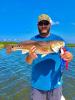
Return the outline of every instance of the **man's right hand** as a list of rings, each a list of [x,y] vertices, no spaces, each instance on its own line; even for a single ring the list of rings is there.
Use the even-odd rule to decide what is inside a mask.
[[[32,64],[33,60],[37,58],[38,57],[36,53],[35,54],[36,47],[34,46],[33,45],[29,52],[29,54],[26,58],[26,62],[29,62],[27,63]]]
[[[30,55],[32,59],[34,59],[38,57],[36,53],[35,54],[36,49],[35,45],[34,47],[33,45],[29,52],[29,57]]]

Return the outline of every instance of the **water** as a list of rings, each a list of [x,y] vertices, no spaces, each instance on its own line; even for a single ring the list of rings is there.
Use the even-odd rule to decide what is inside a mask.
[[[21,51],[13,52],[9,55],[7,54],[6,53],[5,49],[1,49],[3,50],[0,50],[0,100],[30,100],[30,91],[31,85],[30,87],[31,83],[30,84],[31,77],[30,77],[31,75],[31,66],[29,65],[25,62],[25,58],[26,56],[21,54]],[[63,89],[63,93],[66,98],[66,100],[75,100],[75,85],[74,87],[75,83],[75,48],[69,48],[69,49],[72,53],[74,56],[73,60],[71,60],[73,61],[69,63],[69,70],[64,72],[64,78],[63,76],[64,82]]]
[[[64,80],[63,93],[66,98],[66,100],[75,100],[75,48],[69,48],[70,51],[73,55],[73,59],[69,64],[69,70],[64,72],[64,77],[63,78]]]

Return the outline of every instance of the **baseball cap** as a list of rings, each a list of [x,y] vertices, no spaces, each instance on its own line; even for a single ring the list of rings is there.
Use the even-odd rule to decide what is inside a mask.
[[[52,23],[52,21],[50,17],[46,14],[41,14],[38,18],[38,22],[43,21],[41,20],[46,20],[51,23]]]

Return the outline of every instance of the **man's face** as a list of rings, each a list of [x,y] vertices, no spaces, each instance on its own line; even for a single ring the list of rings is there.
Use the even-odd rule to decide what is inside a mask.
[[[49,34],[50,28],[50,23],[48,21],[44,20],[43,20],[39,22],[38,25],[38,29],[40,34],[42,35]]]

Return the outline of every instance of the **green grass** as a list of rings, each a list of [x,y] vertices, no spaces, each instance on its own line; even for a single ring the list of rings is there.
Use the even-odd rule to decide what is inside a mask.
[[[75,44],[69,44],[71,43],[67,44],[68,47],[75,47]]]
[[[17,44],[17,42],[11,42],[7,41],[5,42],[0,42],[0,49],[4,48],[6,45],[11,44]]]
[[[2,44],[6,45],[7,44],[16,44],[18,42],[11,42],[7,41],[5,42],[0,42],[0,46]]]
[[[4,48],[4,44],[0,44],[0,49],[3,48]]]

